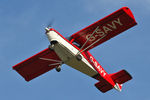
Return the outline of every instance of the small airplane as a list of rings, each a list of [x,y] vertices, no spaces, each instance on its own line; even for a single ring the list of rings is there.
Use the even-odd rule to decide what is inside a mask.
[[[119,91],[123,90],[122,89],[122,84],[132,79],[132,77],[126,70],[122,70],[118,72],[112,74],[108,74],[98,62],[92,55],[89,51],[91,49],[97,46],[110,39],[124,31],[136,25],[137,24],[133,15],[131,11],[128,7],[122,7],[122,8],[109,15],[98,21],[75,33],[68,38],[63,37],[61,34],[54,29],[50,27],[45,27],[47,37],[48,37],[50,43],[49,47],[33,56],[25,60],[14,66],[13,65],[13,69],[17,71],[26,81],[29,81],[55,68],[58,73],[61,69],[61,65],[65,64],[89,76],[99,81],[99,82],[94,85],[100,90],[100,91],[104,93],[114,88],[115,89]]]

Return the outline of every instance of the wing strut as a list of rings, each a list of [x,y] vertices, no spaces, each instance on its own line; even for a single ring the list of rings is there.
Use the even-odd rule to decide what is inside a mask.
[[[52,59],[44,58],[40,58],[38,59],[49,61],[53,61],[57,63],[49,64],[48,66],[58,65],[62,65],[64,63],[61,61]]]
[[[84,47],[94,34],[97,30],[99,27],[99,25],[92,33],[90,36],[82,46],[77,54],[78,55],[84,51],[81,52],[81,51]],[[85,52],[86,47],[84,50]]]
[[[59,62],[61,63],[62,61],[52,59],[44,58],[40,58],[38,59],[50,61]]]
[[[94,42],[90,45],[80,52],[81,54],[83,52],[98,42],[106,36],[108,35],[106,33],[105,35]]]
[[[98,39],[94,42],[92,44],[85,48],[85,49],[83,49],[86,44],[90,39],[92,37],[99,27],[99,26],[93,32],[90,36],[82,46],[77,54],[78,55],[88,49],[92,46],[101,40],[100,40],[103,39],[104,37],[108,35],[106,34],[105,35]],[[82,49],[83,49],[83,50]],[[82,50],[82,51],[81,50]]]
[[[57,67],[55,68],[57,72],[60,72],[61,71],[61,65],[64,63],[62,61],[59,61],[60,60],[48,59],[48,58],[38,58],[42,60],[46,60],[46,61],[53,61],[57,63],[50,64],[48,65],[50,68],[51,66],[55,66],[56,65]],[[58,65],[58,66],[57,65]]]

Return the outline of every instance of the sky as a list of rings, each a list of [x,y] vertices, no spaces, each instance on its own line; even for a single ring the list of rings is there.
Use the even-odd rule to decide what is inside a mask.
[[[150,71],[149,73],[150,67],[150,36],[149,32],[150,26],[150,1],[148,0],[0,0],[0,100],[68,100],[129,100],[133,99],[138,100],[150,100],[149,90],[150,88]],[[99,82],[73,69],[66,65],[62,65],[62,70],[59,74],[54,70],[51,71],[27,83],[16,71],[12,70],[12,66],[22,61],[48,47],[49,43],[48,39],[45,35],[45,31],[44,29],[49,23],[53,21],[53,27],[65,37],[67,37],[87,26],[100,19],[124,6],[128,6],[133,13],[138,24],[134,27],[128,30],[108,41],[91,50],[90,51],[108,73],[114,73],[122,69],[125,69],[133,76],[132,80],[124,84],[122,92],[119,92],[114,89],[106,93],[102,93],[97,89],[95,88],[94,84]]]

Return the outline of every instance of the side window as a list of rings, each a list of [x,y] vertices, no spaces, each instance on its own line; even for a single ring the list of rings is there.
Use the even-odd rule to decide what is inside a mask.
[[[80,44],[75,41],[74,40],[72,37],[67,37],[68,40],[73,44],[80,48],[82,46]]]
[[[74,41],[71,43],[77,46],[77,47],[81,47],[82,46],[78,43]]]

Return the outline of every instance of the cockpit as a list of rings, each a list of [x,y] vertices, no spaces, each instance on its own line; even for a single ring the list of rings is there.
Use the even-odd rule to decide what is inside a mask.
[[[81,46],[81,45],[75,41],[72,37],[66,37],[66,39],[70,41],[70,43],[78,47],[79,49]]]

